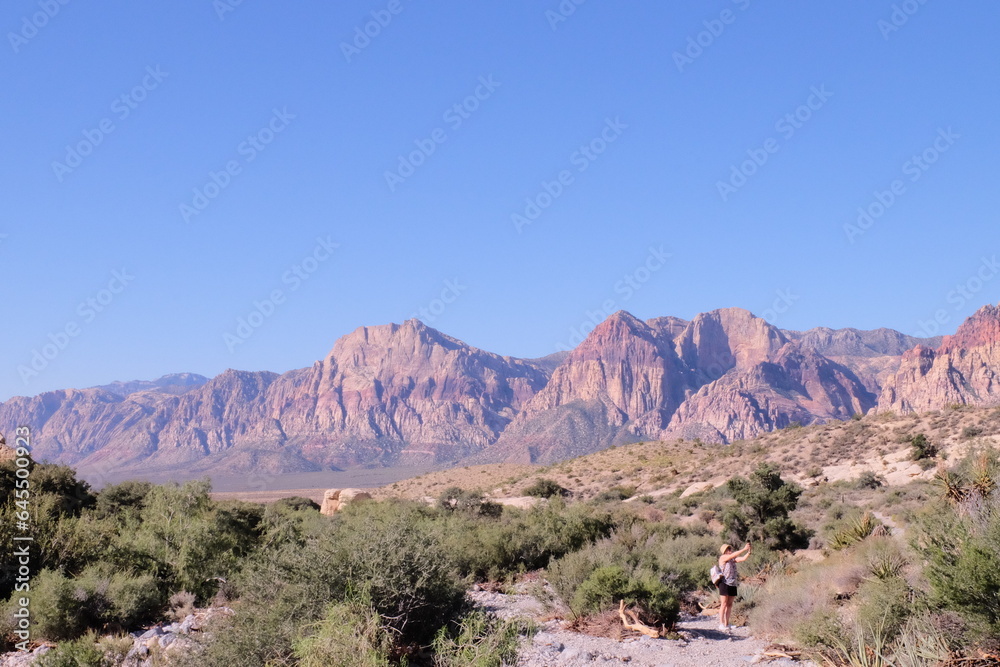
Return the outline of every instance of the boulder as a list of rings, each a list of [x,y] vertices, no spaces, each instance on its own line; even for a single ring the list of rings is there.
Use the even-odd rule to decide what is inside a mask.
[[[323,502],[321,503],[320,513],[327,516],[331,516],[348,505],[355,502],[366,500],[371,500],[372,496],[367,492],[357,489],[349,488],[347,489],[331,489],[324,492]]]
[[[340,489],[328,489],[324,494],[320,509],[320,513],[327,516],[331,516],[337,512],[339,508]]]

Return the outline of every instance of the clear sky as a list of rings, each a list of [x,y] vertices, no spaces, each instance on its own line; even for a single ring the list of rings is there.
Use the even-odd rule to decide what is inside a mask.
[[[571,345],[607,312],[623,308],[642,318],[692,315],[719,307],[744,306],[784,328],[889,326],[912,334],[953,331],[963,317],[998,298],[998,90],[1000,5],[988,1],[851,0],[829,2],[529,0],[487,2],[187,0],[168,2],[8,0],[0,10],[0,118],[0,259],[4,307],[0,398],[185,371],[214,375],[228,368],[285,371],[323,357],[338,337],[358,328],[421,316],[429,325],[491,352],[534,358]]]

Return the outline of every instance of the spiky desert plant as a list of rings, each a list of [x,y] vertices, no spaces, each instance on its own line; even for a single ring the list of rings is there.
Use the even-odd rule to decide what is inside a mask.
[[[938,472],[934,479],[935,484],[940,488],[944,497],[951,502],[956,503],[960,503],[968,496],[969,490],[964,484],[964,480],[953,472],[944,470]]]
[[[831,541],[831,546],[835,549],[843,549],[857,543],[862,541],[872,535],[873,533],[880,524],[869,510],[864,513],[864,514],[851,520],[849,524],[834,535]]]
[[[996,464],[986,452],[982,452],[978,457],[973,467],[971,487],[985,498],[989,496],[997,488],[996,475]]]

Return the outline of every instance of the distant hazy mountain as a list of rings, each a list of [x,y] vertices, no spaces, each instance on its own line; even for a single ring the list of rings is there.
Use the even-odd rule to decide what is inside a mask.
[[[124,397],[140,391],[155,391],[172,394],[182,394],[191,389],[205,384],[209,379],[201,375],[190,373],[177,373],[165,375],[154,381],[143,381],[139,380],[128,382],[117,381],[110,384],[93,387],[97,389],[101,389]]]
[[[745,310],[731,307],[699,315],[690,321],[664,316],[643,322],[622,310],[598,325],[574,351],[531,360],[501,356],[465,344],[417,321],[360,328],[338,340],[327,357],[309,367],[282,374],[229,370],[212,379],[190,374],[15,398],[0,404],[0,432],[11,432],[17,424],[32,424],[37,457],[71,464],[88,473],[262,473],[301,472],[357,466],[459,461],[554,461],[641,439],[684,437],[725,443],[787,426],[847,418],[874,408],[902,411],[931,409],[953,403],[991,404],[1000,400],[1000,311],[990,305],[965,323],[954,337],[919,340],[888,329],[782,331]]]

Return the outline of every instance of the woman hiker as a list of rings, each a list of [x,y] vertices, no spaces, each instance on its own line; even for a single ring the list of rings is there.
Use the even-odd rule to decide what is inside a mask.
[[[721,545],[718,565],[723,575],[717,584],[721,603],[719,614],[719,629],[726,632],[729,628],[730,615],[737,593],[738,573],[736,563],[742,563],[748,559],[752,548],[749,542],[742,549],[734,552],[732,547],[727,544]]]

